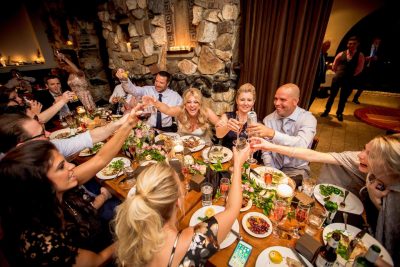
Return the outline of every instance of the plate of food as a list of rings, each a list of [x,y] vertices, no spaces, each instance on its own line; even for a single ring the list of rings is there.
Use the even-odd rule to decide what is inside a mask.
[[[95,144],[94,144],[92,148],[87,148],[83,150],[79,153],[79,156],[82,157],[91,156],[95,154],[101,149],[104,144],[103,142],[99,142]]]
[[[97,177],[104,180],[116,178],[118,176],[122,174],[122,171],[124,167],[129,166],[131,165],[131,161],[127,158],[123,157],[116,157],[111,160],[109,164],[96,174]]]
[[[264,238],[270,235],[272,231],[272,224],[268,217],[261,213],[257,212],[250,212],[246,214],[245,214],[242,219],[242,225],[245,231],[249,234],[255,237],[260,238]]]
[[[299,267],[303,266],[298,258],[295,254],[290,248],[281,246],[273,246],[265,249],[261,252],[257,258],[256,262],[255,267],[274,266],[282,266]],[[307,267],[312,267],[313,265],[303,256],[299,254],[307,265]]]
[[[220,160],[222,164],[223,163],[227,162],[232,159],[233,155],[233,152],[228,148],[221,146],[213,146],[207,148],[202,151],[202,156],[205,161],[208,161],[212,163],[216,163]]]
[[[166,132],[165,132],[158,134],[155,138],[155,142],[161,141],[162,140],[166,142],[171,141],[171,143],[174,139],[179,138],[180,138],[180,135],[176,133]]]
[[[360,199],[354,194],[350,192],[349,193],[345,201],[345,207],[340,207],[339,203],[343,201],[345,189],[339,186],[330,184],[317,184],[314,189],[314,195],[317,200],[321,205],[325,205],[325,202],[329,200],[330,201],[338,203],[338,209],[340,211],[348,212],[349,213],[358,214],[358,215],[362,213],[364,209],[363,205]]]
[[[226,207],[220,206],[212,205],[210,206],[206,206],[201,208],[194,213],[191,218],[189,224],[189,226],[193,226],[203,221],[204,221],[218,213],[222,212],[225,208]],[[223,249],[229,246],[234,243],[237,237],[232,233],[230,232],[225,239],[220,245],[220,249]],[[237,219],[236,219],[232,227],[232,230],[237,231],[235,232],[239,233],[239,223]]]
[[[350,255],[347,255],[347,248],[351,242],[354,238],[361,230],[351,225],[347,225],[347,230],[345,230],[345,225],[342,223],[333,223],[326,226],[323,231],[323,240],[325,245],[328,239],[334,231],[340,233],[341,237],[336,253],[338,254],[338,262],[345,265],[347,261],[353,262],[358,255],[365,254],[370,246],[374,244],[379,246],[381,249],[380,255],[382,259],[393,266],[393,261],[390,255],[384,247],[377,240],[367,233],[361,238],[361,242],[358,242],[356,246]]]
[[[242,204],[242,208],[239,210],[242,212],[249,210],[252,206],[252,201],[250,197],[246,195],[243,195]]]
[[[205,144],[205,141],[199,137],[191,135],[185,135],[187,136],[182,136],[181,139],[184,146],[184,147],[188,148],[190,152],[195,152],[199,151],[204,148]]]
[[[51,139],[63,139],[68,138],[74,135],[75,135],[77,130],[75,129],[67,128],[63,128],[65,129],[62,129],[52,132],[49,137]]]
[[[288,184],[289,182],[289,177],[284,173],[276,168],[264,166],[261,166],[254,168],[253,171],[250,171],[250,178],[256,182],[256,184],[264,188],[267,188],[265,181],[267,175],[268,175],[272,176],[269,178],[272,182],[272,184]]]

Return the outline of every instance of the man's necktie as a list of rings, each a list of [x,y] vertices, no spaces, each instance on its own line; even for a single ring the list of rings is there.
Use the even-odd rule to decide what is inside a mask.
[[[158,109],[157,111],[156,124],[156,128],[159,129],[163,128],[162,127],[162,122],[161,113]],[[159,97],[158,99],[161,103],[162,101],[162,94],[159,94]]]

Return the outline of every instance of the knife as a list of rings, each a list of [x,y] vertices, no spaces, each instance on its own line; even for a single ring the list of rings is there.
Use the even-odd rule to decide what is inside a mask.
[[[300,262],[301,262],[302,266],[306,267],[308,266],[301,256],[296,250],[297,249],[291,248],[292,251]]]
[[[236,236],[239,240],[242,240],[242,238],[240,234],[236,231],[232,229],[229,231]]]
[[[251,174],[252,173],[259,178],[261,178],[261,175],[253,169],[250,169]]]

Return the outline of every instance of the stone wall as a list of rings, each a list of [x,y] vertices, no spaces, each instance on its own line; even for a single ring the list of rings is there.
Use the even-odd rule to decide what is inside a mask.
[[[153,74],[161,70],[167,70],[174,76],[169,87],[181,93],[191,86],[199,88],[218,115],[233,109],[235,90],[238,78],[232,67],[238,60],[239,6],[239,0],[188,0],[187,2],[190,25],[183,25],[189,30],[191,50],[184,52],[174,52],[168,51],[174,40],[174,27],[180,27],[180,25],[174,25],[174,14],[181,14],[180,10],[175,9],[174,0],[111,0],[99,6],[98,16],[102,24],[103,36],[106,41],[109,58],[109,68],[113,69],[121,67],[129,71],[131,79],[135,82],[147,84],[153,84]]]

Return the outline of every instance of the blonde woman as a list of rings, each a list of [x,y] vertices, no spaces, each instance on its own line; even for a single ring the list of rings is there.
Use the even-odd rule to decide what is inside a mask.
[[[176,117],[178,122],[178,132],[182,134],[196,135],[210,141],[211,135],[210,124],[214,125],[219,122],[219,117],[210,108],[206,107],[200,90],[193,88],[188,88],[183,95],[183,105],[179,106],[169,106],[162,102],[156,100],[156,98],[149,96],[143,96],[143,102],[154,106],[161,112],[170,116]]]
[[[120,266],[166,266],[166,262],[170,266],[204,266],[207,260],[218,251],[220,243],[225,239],[240,211],[242,199],[241,182],[241,167],[249,155],[249,145],[238,153],[234,148],[234,165],[230,188],[226,206],[224,211],[215,215],[207,220],[191,227],[178,231],[177,211],[183,207],[184,195],[184,186],[173,169],[164,163],[159,163],[148,167],[137,177],[136,194],[132,197],[128,198],[118,207],[115,222],[115,231],[117,239],[117,256]]]
[[[400,255],[397,250],[400,244],[400,211],[397,204],[400,203],[400,134],[393,134],[395,135],[381,136],[376,137],[366,144],[364,150],[360,152],[325,153],[298,147],[295,148],[277,145],[269,142],[261,138],[251,138],[251,144],[252,148],[270,151],[312,162],[326,163],[328,165],[339,165],[341,172],[331,172],[330,178],[322,182],[324,182],[341,185],[357,194],[358,189],[363,185],[367,184],[368,194],[369,198],[377,209],[377,216],[371,215],[374,209],[366,208],[368,223],[376,228],[374,232],[375,237],[390,253],[394,261],[395,266],[400,265]]]
[[[251,83],[246,83],[241,86],[237,91],[236,96],[236,111],[232,112],[228,112],[222,115],[220,122],[216,128],[216,136],[219,138],[223,138],[222,145],[229,148],[232,148],[234,139],[235,141],[238,136],[247,138],[247,132],[246,134],[247,124],[247,113],[253,109],[256,98],[256,93],[255,88]]]

